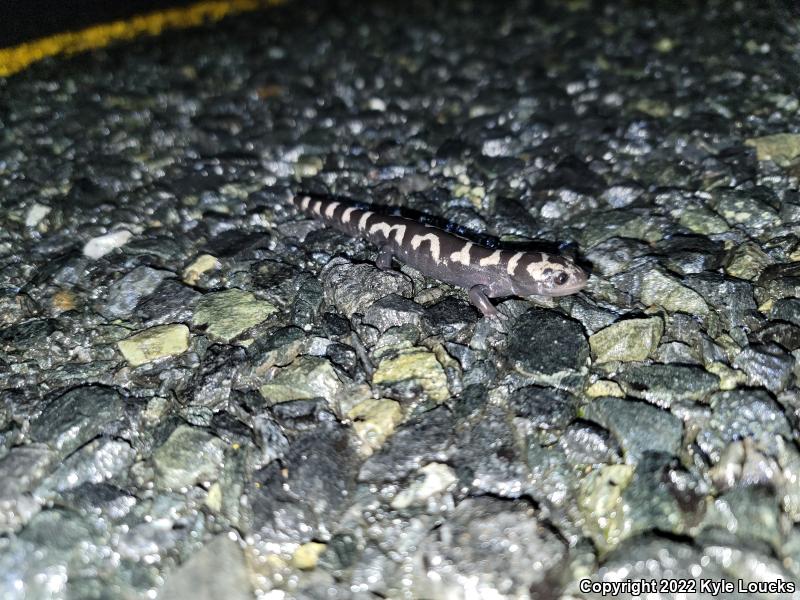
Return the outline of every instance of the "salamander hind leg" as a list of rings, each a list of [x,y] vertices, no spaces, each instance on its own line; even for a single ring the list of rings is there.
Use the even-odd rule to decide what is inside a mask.
[[[376,264],[380,269],[385,270],[391,269],[392,261],[393,257],[393,253],[390,246],[386,245],[381,247],[376,261]]]
[[[486,287],[482,285],[475,285],[469,289],[469,297],[474,306],[475,306],[487,317],[497,318],[501,315],[494,306],[490,302],[486,294]]]

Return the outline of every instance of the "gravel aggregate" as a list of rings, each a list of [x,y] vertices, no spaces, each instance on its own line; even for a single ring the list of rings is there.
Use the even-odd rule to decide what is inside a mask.
[[[743,582],[728,598],[800,598],[800,513],[800,31],[797,10],[778,2],[607,3],[591,0],[555,2],[296,2],[192,30],[145,38],[68,58],[48,59],[0,82],[0,596],[4,599],[265,598],[600,599],[586,584],[627,580]],[[375,267],[376,248],[300,217],[288,201],[300,189],[411,210],[470,229],[493,245],[542,249],[571,255],[592,273],[587,288],[575,297],[500,300],[501,321],[483,318],[463,292],[406,267],[390,272]],[[647,598],[679,598],[670,588]]]

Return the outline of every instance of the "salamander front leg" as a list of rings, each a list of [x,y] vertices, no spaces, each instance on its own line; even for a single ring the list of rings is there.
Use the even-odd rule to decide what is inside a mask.
[[[376,264],[380,269],[385,270],[391,269],[392,261],[393,257],[393,253],[389,245],[381,247],[376,261]]]
[[[500,314],[488,299],[486,286],[481,285],[477,285],[469,288],[469,297],[474,306],[475,306],[487,317],[498,318]]]

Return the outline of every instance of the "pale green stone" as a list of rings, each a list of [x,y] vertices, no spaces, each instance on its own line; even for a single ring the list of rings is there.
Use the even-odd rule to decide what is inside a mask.
[[[694,291],[682,285],[676,280],[654,269],[645,275],[642,282],[640,297],[644,304],[650,306],[660,306],[671,312],[680,312],[697,315],[707,315],[709,311],[708,306],[700,295]]]
[[[613,361],[644,361],[655,350],[663,333],[664,326],[662,320],[656,316],[652,318],[623,320],[613,324],[601,330],[589,337],[589,343],[597,363]]]
[[[585,391],[586,396],[590,398],[607,397],[605,396],[618,397],[624,397],[625,394],[617,383],[609,380],[598,380],[589,386]]]
[[[157,481],[161,486],[173,489],[178,489],[194,485],[201,482],[216,479],[222,467],[224,456],[225,442],[204,430],[185,425],[176,428],[165,442],[154,452],[153,457]]]
[[[433,353],[424,349],[416,348],[408,351],[404,351],[393,357],[382,360],[373,376],[373,385],[390,384],[402,381],[412,380],[418,383],[426,395],[433,401],[442,402],[450,396],[445,372]]]
[[[755,244],[751,242],[747,242],[735,248],[732,252],[724,271],[729,275],[743,279],[752,281],[758,278],[765,267],[772,263],[770,257],[765,253]]]
[[[578,499],[578,506],[585,519],[588,532],[599,549],[607,551],[616,547],[627,534],[625,508],[622,498],[622,494],[633,476],[635,469],[634,465],[606,465],[590,473],[582,479]]]
[[[321,158],[316,156],[301,156],[295,164],[294,168],[295,178],[300,179],[308,177],[312,177],[319,173],[323,169],[324,164]]]
[[[168,324],[153,327],[117,342],[117,346],[129,364],[134,367],[166,357],[178,355],[186,351],[189,346],[189,328],[182,324]]]
[[[635,239],[639,239],[651,243],[658,242],[663,236],[656,222],[651,218],[638,216],[624,223],[616,232],[616,235],[620,237],[627,237]]]
[[[199,301],[193,317],[193,325],[198,326],[207,325],[206,334],[209,339],[227,343],[248,329],[262,322],[271,314],[278,310],[274,305],[267,301],[258,299],[250,292],[238,289],[231,289],[225,291],[210,293],[202,297]]]
[[[430,463],[419,469],[417,478],[413,479],[408,487],[398,493],[392,501],[391,506],[396,509],[404,509],[413,505],[422,506],[428,499],[446,492],[458,479],[454,470],[448,465],[441,463]]]
[[[353,427],[369,452],[381,446],[388,436],[392,434],[398,424],[402,421],[403,413],[400,404],[393,400],[368,398],[355,406],[346,414],[353,422]]]
[[[260,387],[260,392],[265,398],[273,403],[278,403],[292,400],[322,397],[331,403],[342,388],[342,384],[330,363],[325,358],[302,356],[280,370],[278,374],[269,382]]]
[[[715,203],[715,210],[729,223],[742,225],[760,230],[780,223],[780,219],[777,213],[768,205],[754,198],[731,194],[721,194]]]
[[[760,161],[770,160],[783,167],[789,166],[792,162],[800,156],[800,134],[794,133],[781,133],[755,138],[746,139],[744,144],[754,147],[756,150],[757,159]]]
[[[672,111],[671,106],[665,101],[656,99],[642,98],[635,101],[632,108],[655,118],[664,118],[670,115]]]
[[[743,372],[732,368],[720,362],[713,362],[706,365],[706,370],[711,373],[718,376],[720,381],[719,388],[722,390],[732,390],[741,386],[745,386],[747,382],[747,375]]]
[[[327,546],[325,544],[317,542],[308,542],[299,546],[295,551],[292,557],[292,565],[297,568],[303,570],[310,570],[315,568],[320,556]]]
[[[703,208],[688,208],[674,212],[672,216],[676,216],[680,224],[695,233],[703,235],[709,235],[722,233],[728,231],[729,227],[725,220],[710,210]]]

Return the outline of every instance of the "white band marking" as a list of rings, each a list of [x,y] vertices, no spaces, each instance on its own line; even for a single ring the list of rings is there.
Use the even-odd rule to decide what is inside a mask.
[[[426,240],[430,240],[430,249],[431,255],[435,263],[439,264],[440,250],[440,242],[437,234],[431,233],[423,235],[414,235],[411,240],[411,246],[414,250],[418,249],[422,242]]]
[[[487,257],[483,258],[479,260],[479,266],[487,266],[496,265],[500,263],[501,254],[501,250],[495,250],[492,254]]]
[[[459,262],[465,265],[470,265],[470,249],[474,244],[471,242],[466,242],[463,248],[459,251],[451,253],[450,260],[454,262]]]
[[[524,254],[523,252],[518,252],[512,256],[508,263],[507,268],[507,272],[509,275],[513,275],[516,268],[517,264],[520,259]]]
[[[356,210],[358,210],[354,207],[350,207],[346,208],[342,215],[341,220],[342,223],[346,224],[350,222],[350,218],[352,213]]]
[[[334,213],[340,204],[339,202],[333,202],[326,208],[325,212],[325,216],[330,219],[331,218],[333,218]]]
[[[374,213],[370,211],[365,211],[367,212],[364,212],[359,221],[358,225],[358,229],[360,230],[364,230],[366,226],[367,221]]]
[[[379,231],[382,232],[387,241],[388,241],[391,236],[393,231],[395,232],[395,240],[398,245],[402,244],[406,229],[406,225],[396,224],[391,226],[387,223],[381,222],[371,226],[368,233],[371,235]]]
[[[395,239],[398,245],[402,244],[406,229],[406,225],[396,225],[392,228],[396,230]]]
[[[389,224],[385,222],[380,222],[371,226],[369,230],[369,234],[371,235],[379,231],[383,232],[384,237],[388,238],[393,228]]]

